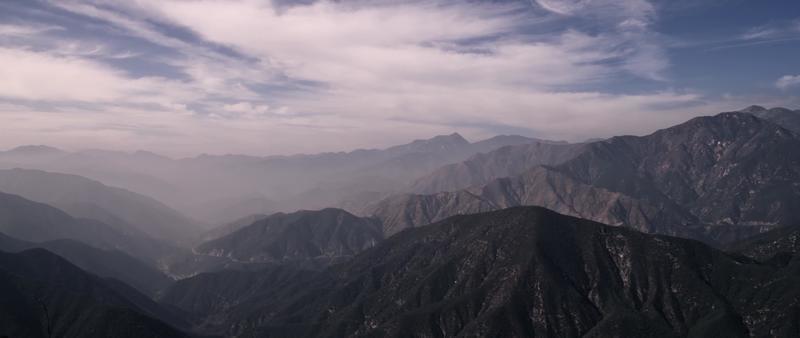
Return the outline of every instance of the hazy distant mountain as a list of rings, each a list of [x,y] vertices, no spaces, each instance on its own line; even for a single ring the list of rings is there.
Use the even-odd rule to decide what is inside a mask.
[[[163,300],[204,317],[207,330],[235,335],[281,337],[311,336],[318,337],[363,336],[401,337],[414,336],[486,336],[501,337],[560,336],[610,337],[615,336],[793,336],[800,328],[795,318],[800,311],[800,276],[795,268],[766,265],[731,256],[694,241],[650,235],[557,214],[543,208],[527,207],[450,218],[439,223],[402,232],[346,263],[317,274],[276,268],[258,273],[223,272],[202,275],[174,284]]]
[[[559,144],[569,144],[565,141],[555,141],[532,138],[516,135],[498,135],[484,140],[478,141],[472,144],[472,147],[475,152],[483,153],[511,145],[517,145],[538,143]]]
[[[195,223],[178,212],[151,198],[119,188],[110,187],[98,182],[79,176],[24,169],[12,169],[10,170],[0,170],[0,191],[18,195],[28,199],[48,204],[59,208],[74,216],[99,220],[125,232],[143,232],[155,238],[175,241],[184,240],[201,230]]]
[[[540,142],[503,147],[490,152],[478,154],[463,162],[447,165],[416,181],[411,190],[421,194],[428,194],[446,191],[452,191],[485,184],[495,179],[517,175],[535,166],[542,165],[554,165],[559,164],[576,156],[582,152],[585,146],[584,144],[575,144]]]
[[[20,146],[0,153],[0,155],[9,157],[18,156],[43,157],[48,157],[62,155],[67,153],[57,148],[41,145],[26,145],[24,146]]]
[[[749,113],[761,118],[771,121],[797,133],[800,133],[800,110],[795,110],[793,111],[789,109],[780,107],[768,109],[760,106],[751,106],[740,111]]]
[[[278,213],[259,220],[228,235],[198,245],[194,251],[200,254],[229,258],[237,262],[276,263],[314,260],[333,262],[352,256],[365,249],[373,246],[382,239],[381,227],[377,220],[358,217],[339,209],[326,209],[318,211],[301,211],[289,214]]]
[[[718,233],[716,227],[747,226],[752,234],[774,225],[800,223],[800,215],[793,211],[800,203],[800,142],[797,135],[770,122],[742,113],[724,113],[716,116],[696,118],[677,126],[665,129],[644,137],[622,136],[586,145],[578,156],[559,165],[536,167],[518,176],[495,180],[483,186],[465,191],[424,196],[416,195],[394,196],[372,207],[373,214],[384,221],[384,226],[391,233],[408,226],[422,225],[451,215],[518,205],[540,205],[568,214],[617,225],[624,225],[645,231],[686,236],[708,240],[727,235]]]
[[[499,136],[487,140],[471,143],[458,134],[438,136],[384,149],[357,150],[348,152],[285,156],[203,155],[196,157],[175,160],[147,152],[128,153],[96,150],[73,152],[60,152],[45,156],[12,156],[0,151],[0,168],[27,168],[80,175],[111,185],[153,197],[182,212],[197,219],[207,219],[210,225],[251,214],[324,208],[334,206],[357,207],[376,195],[394,193],[405,190],[413,180],[444,165],[462,161],[480,152],[486,152],[502,146],[536,142],[540,140],[517,136]],[[232,215],[241,209],[242,214]],[[251,196],[260,196],[255,201]]]
[[[436,136],[430,139],[420,140],[415,140],[408,144],[391,147],[384,150],[384,152],[394,155],[416,153],[456,153],[465,151],[471,147],[471,143],[457,133],[454,133],[449,135],[442,135]]]
[[[273,213],[280,208],[281,204],[260,194],[249,195],[210,201],[202,204],[196,205],[191,213],[195,216],[207,223],[215,225],[228,222],[250,215],[257,214],[268,214]]]
[[[74,240],[56,240],[39,243],[28,242],[15,239],[0,233],[0,251],[10,252],[14,253],[35,248],[42,248],[61,256],[73,264],[88,272],[104,278],[115,278],[130,285],[146,295],[153,296],[159,291],[163,290],[172,283],[171,279],[151,266],[120,251],[98,249]]]
[[[35,249],[16,254],[0,252],[0,326],[0,336],[19,337],[179,337],[187,336],[161,320],[180,325],[187,325],[181,319],[123,283],[109,279],[105,280],[87,273],[52,253],[41,249]]]
[[[220,238],[237,231],[269,216],[266,214],[253,214],[248,216],[239,218],[231,222],[226,223],[211,229],[202,235],[198,244],[204,242]]]
[[[148,237],[141,237],[134,234],[128,234],[99,221],[88,219],[80,219],[74,218],[60,210],[45,204],[31,201],[18,196],[0,192],[0,233],[25,241],[36,242],[43,242],[64,239],[72,239],[102,249],[114,249],[122,251],[153,264],[161,257],[171,251],[171,247]]]

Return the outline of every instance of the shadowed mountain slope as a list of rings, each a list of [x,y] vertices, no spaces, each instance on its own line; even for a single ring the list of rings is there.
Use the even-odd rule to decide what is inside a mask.
[[[76,217],[96,219],[126,232],[142,232],[157,239],[177,241],[184,240],[201,229],[196,224],[176,211],[151,198],[119,188],[110,187],[98,182],[79,176],[24,169],[13,169],[9,170],[0,170],[0,191],[21,196],[25,198],[57,207]]]
[[[223,272],[199,276],[175,284],[166,295],[165,301],[208,318],[208,329],[243,336],[296,337],[300,336],[317,337],[499,336],[508,337],[552,336],[648,336],[667,337],[690,336],[792,336],[800,333],[800,290],[797,270],[736,258],[695,241],[650,235],[566,216],[539,207],[520,207],[491,212],[453,217],[433,225],[403,231],[348,262],[288,284],[280,280],[301,272],[270,269],[236,283],[225,284],[221,281],[241,279],[239,273]],[[208,298],[224,285],[240,285],[236,290],[227,290],[220,299]]]
[[[0,251],[15,253],[35,248],[42,248],[63,257],[71,263],[88,272],[104,278],[113,278],[129,284],[141,292],[151,297],[171,284],[173,281],[161,272],[143,262],[120,251],[98,249],[74,240],[57,240],[38,243],[27,242],[12,238],[0,233]]]
[[[113,280],[104,280],[85,272],[58,256],[42,249],[35,249],[15,254],[0,252],[0,334],[12,337],[179,337],[187,336],[156,317],[180,325],[188,325],[175,315],[123,283]]]
[[[301,211],[289,214],[278,213],[259,220],[228,235],[201,244],[195,248],[196,253],[230,258],[236,261],[251,262],[274,263],[309,260],[318,260],[333,261],[352,256],[365,249],[373,246],[382,239],[381,227],[377,220],[358,217],[340,209],[326,209],[318,211]]]
[[[791,226],[781,227],[743,240],[732,244],[728,246],[728,251],[735,252],[763,261],[770,260],[787,263],[791,260],[800,260],[797,253],[800,253],[800,226]]]
[[[72,239],[100,249],[120,250],[155,266],[157,261],[165,255],[174,251],[173,247],[136,233],[126,233],[99,221],[88,219],[77,219],[60,210],[45,204],[31,201],[18,196],[0,192],[0,233],[25,241],[34,242],[43,242],[64,239]]]

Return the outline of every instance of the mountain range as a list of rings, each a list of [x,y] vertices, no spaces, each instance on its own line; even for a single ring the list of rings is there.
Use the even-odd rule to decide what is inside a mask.
[[[739,111],[699,117],[643,136],[620,136],[577,143],[548,141],[516,136],[500,136],[472,143],[455,133],[384,149],[292,156],[205,155],[177,160],[149,152],[126,153],[95,150],[68,152],[46,146],[22,146],[0,154],[0,186],[0,337],[168,337],[201,336],[262,337],[432,337],[471,336],[792,337],[800,335],[800,215],[800,135],[796,129],[800,111],[752,106]]]
[[[715,242],[733,240],[737,237],[764,231],[771,227],[798,223],[800,219],[793,210],[800,204],[800,142],[798,135],[777,125],[746,113],[735,112],[700,118],[641,137],[623,136],[567,148],[570,159],[557,164],[534,166],[515,176],[495,179],[484,184],[460,190],[426,195],[410,194],[393,196],[374,204],[366,213],[383,220],[386,235],[409,227],[427,224],[452,215],[505,208],[520,205],[539,205],[564,213],[610,224],[628,226],[642,231],[683,236]],[[504,148],[471,159],[459,168],[476,168],[491,167],[512,148]],[[445,177],[446,183],[428,181],[432,187],[447,186],[452,179]],[[463,177],[482,177],[481,170],[474,170]],[[736,231],[726,231],[735,226]]]
[[[284,266],[255,272],[226,271],[201,275],[175,283],[161,300],[195,314],[207,330],[232,336],[313,337],[370,336],[394,337],[417,336],[598,336],[789,336],[799,333],[800,293],[796,261],[786,267],[766,264],[742,256],[727,254],[695,241],[642,233],[567,216],[537,207],[519,207],[492,212],[452,217],[438,223],[401,232],[347,262],[321,272],[291,270]]]
[[[92,150],[69,152],[43,146],[25,146],[0,153],[0,168],[25,168],[78,175],[154,198],[185,214],[215,225],[251,214],[352,205],[357,205],[374,197],[374,193],[387,194],[405,190],[415,179],[443,165],[458,162],[478,153],[492,150],[503,146],[538,142],[542,140],[518,136],[500,136],[472,143],[455,133],[383,149],[356,150],[348,152],[285,156],[205,155],[190,158],[174,159],[143,151],[132,153]]]

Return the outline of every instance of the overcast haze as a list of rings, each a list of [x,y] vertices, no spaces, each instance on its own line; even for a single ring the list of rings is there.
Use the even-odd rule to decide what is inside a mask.
[[[45,144],[68,149],[99,148],[125,150],[147,149],[176,157],[207,153],[286,154],[382,147],[456,131],[473,141],[502,133],[571,141],[622,134],[643,134],[701,115],[754,105],[799,107],[800,86],[800,3],[796,1],[690,0],[389,1],[209,1],[147,0],[125,1],[53,1],[7,0],[0,2],[0,149],[26,144]]]

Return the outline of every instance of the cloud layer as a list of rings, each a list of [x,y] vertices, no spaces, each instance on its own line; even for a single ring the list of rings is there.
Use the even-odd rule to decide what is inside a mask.
[[[176,154],[207,152],[285,153],[324,151],[383,146],[416,138],[457,131],[474,138],[513,132],[548,138],[575,140],[629,133],[645,133],[695,114],[713,112],[732,103],[709,103],[702,93],[689,89],[676,89],[670,85],[670,63],[663,37],[652,28],[659,19],[657,7],[645,0],[624,1],[538,0],[532,2],[376,1],[318,1],[307,4],[281,4],[259,0],[157,0],[97,1],[52,1],[44,8],[64,18],[54,22],[14,22],[0,24],[0,98],[0,112],[16,132],[0,137],[0,145],[43,143],[84,148],[94,142],[125,149],[144,148]],[[618,82],[641,83],[650,90],[610,90]],[[575,20],[590,20],[591,27],[581,24]]]

